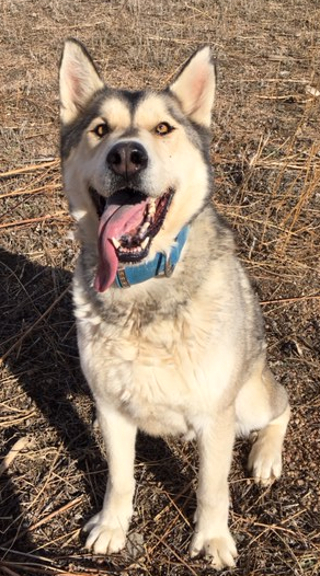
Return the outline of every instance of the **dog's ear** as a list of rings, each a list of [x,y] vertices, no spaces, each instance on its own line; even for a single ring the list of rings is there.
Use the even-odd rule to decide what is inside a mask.
[[[60,115],[62,123],[65,124],[72,122],[85,107],[96,92],[102,88],[104,84],[100,78],[91,58],[83,45],[75,39],[68,39],[65,43],[60,65],[59,79],[60,89]]]
[[[210,126],[212,109],[215,95],[216,81],[216,70],[211,55],[210,47],[206,46],[198,50],[186,63],[178,74],[173,83],[169,86],[169,90],[177,97],[184,113],[194,121],[205,126]]]

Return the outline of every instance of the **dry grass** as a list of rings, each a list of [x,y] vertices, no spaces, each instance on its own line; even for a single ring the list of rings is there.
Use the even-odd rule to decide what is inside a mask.
[[[245,476],[246,443],[237,441],[230,479],[232,497],[231,528],[236,537],[240,554],[235,575],[263,576],[286,575],[316,576],[320,570],[319,402],[320,352],[319,234],[320,230],[320,95],[319,3],[314,0],[229,0],[218,2],[203,0],[146,1],[56,0],[49,3],[38,0],[2,0],[0,83],[1,179],[0,248],[1,372],[0,421],[2,460],[0,467],[1,510],[0,571],[4,576],[121,574],[125,576],[208,575],[213,572],[203,559],[190,560],[187,551],[191,531],[197,461],[194,446],[139,437],[136,470],[138,485],[136,505],[127,551],[110,558],[99,558],[84,552],[80,531],[84,521],[101,504],[107,471],[100,437],[92,431],[93,406],[79,369],[69,286],[77,248],[70,232],[73,228],[61,187],[58,156],[57,66],[63,38],[73,35],[87,43],[109,83],[137,88],[147,84],[165,86],[177,66],[197,46],[210,42],[219,62],[219,92],[215,114],[212,155],[216,168],[216,206],[227,216],[237,234],[240,255],[250,271],[262,301],[268,335],[271,365],[289,392],[294,411],[286,444],[283,478],[269,490],[259,489]]]

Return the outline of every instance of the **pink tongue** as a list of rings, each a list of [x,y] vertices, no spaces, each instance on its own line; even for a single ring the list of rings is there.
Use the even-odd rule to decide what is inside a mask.
[[[122,205],[116,203],[108,205],[101,218],[99,227],[98,236],[99,260],[97,272],[94,282],[94,288],[99,292],[103,292],[110,287],[114,280],[117,272],[118,264],[118,259],[117,254],[111,239],[114,238],[119,239],[125,234],[135,231],[142,221],[144,212],[147,204],[147,199],[139,203]]]

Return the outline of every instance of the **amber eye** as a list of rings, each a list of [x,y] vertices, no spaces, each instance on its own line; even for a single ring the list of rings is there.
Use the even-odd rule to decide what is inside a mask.
[[[155,131],[159,136],[164,136],[168,134],[174,130],[174,127],[173,127],[166,122],[161,122],[156,126]]]
[[[94,134],[95,134],[100,138],[104,137],[110,131],[107,123],[102,123],[98,125],[93,129]]]

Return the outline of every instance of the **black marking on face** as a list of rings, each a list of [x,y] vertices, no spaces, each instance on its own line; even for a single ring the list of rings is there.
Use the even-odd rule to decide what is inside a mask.
[[[122,101],[128,105],[131,116],[133,118],[135,112],[142,101],[144,100],[148,93],[144,90],[140,91],[118,90],[117,95]]]

